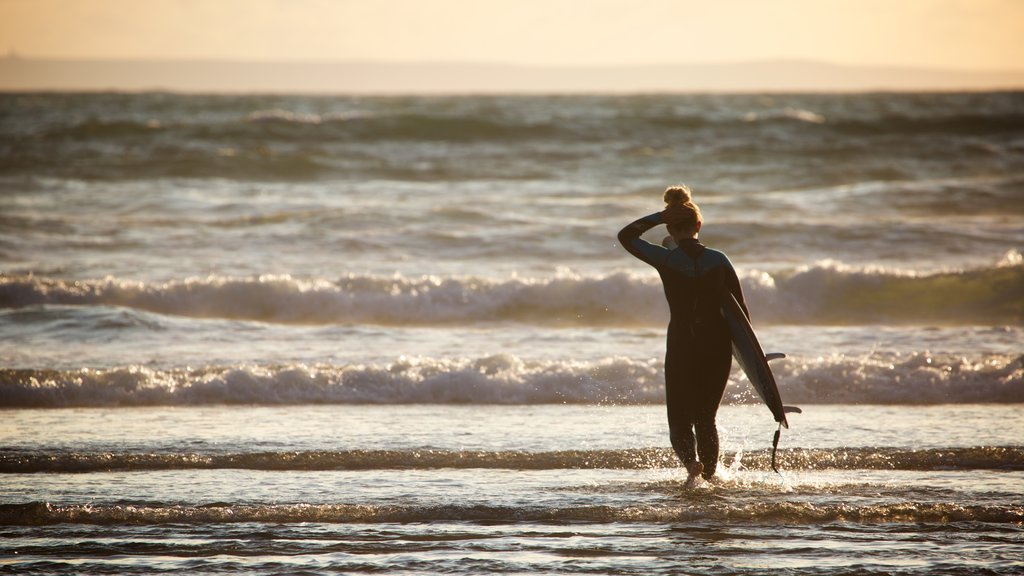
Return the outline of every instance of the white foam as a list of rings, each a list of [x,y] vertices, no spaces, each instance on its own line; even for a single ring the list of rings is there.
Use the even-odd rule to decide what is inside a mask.
[[[529,361],[506,353],[480,358],[399,358],[394,363],[379,365],[292,365],[272,367],[246,365],[197,369],[158,370],[137,366],[99,370],[0,370],[0,407],[118,406],[149,405],[364,403],[510,404],[595,403],[655,404],[664,401],[662,361],[612,357],[594,362],[560,361]],[[774,366],[783,398],[790,404],[834,403],[855,404],[1024,403],[1024,358],[993,354],[978,357],[934,356],[923,352],[909,355],[875,353],[862,357],[791,358]],[[733,404],[757,402],[743,376],[735,367],[725,400]]]
[[[30,276],[0,276],[0,307],[12,308],[44,304],[122,306],[168,315],[252,320],[301,324],[340,324],[435,325],[508,321],[556,325],[664,325],[668,313],[659,279],[655,275],[620,272],[601,275],[583,275],[565,271],[553,277],[498,279],[468,276],[392,276],[350,275],[335,281],[267,275],[247,278],[212,276],[158,283],[146,283],[115,278],[75,281]],[[771,274],[755,270],[742,272],[741,280],[755,323],[822,324],[1014,324],[1024,320],[1024,268],[1013,251],[995,265],[972,270],[927,274],[890,268],[850,266],[829,260],[793,271]]]

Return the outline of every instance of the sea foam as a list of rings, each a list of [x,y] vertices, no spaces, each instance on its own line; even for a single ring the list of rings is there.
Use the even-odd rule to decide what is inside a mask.
[[[303,324],[446,325],[511,321],[553,326],[663,325],[668,315],[658,278],[625,271],[600,275],[562,274],[552,277],[499,279],[469,276],[393,276],[349,275],[338,280],[294,278],[290,276],[225,277],[213,276],[149,283],[116,278],[73,280],[22,275],[0,275],[0,309],[39,305],[123,306],[168,315]],[[1024,270],[1019,253],[1011,250],[997,265],[935,273],[922,273],[877,267],[856,267],[828,261],[786,272],[744,271],[741,280],[754,323],[857,325],[892,324],[1014,325],[1024,323]]]
[[[312,404],[495,404],[518,405],[543,404],[655,404],[664,401],[662,361],[610,358],[595,362],[559,361],[528,361],[506,354],[474,359],[402,358],[390,365],[242,366],[160,370],[137,366],[103,369],[58,370],[0,369],[0,407],[54,407],[240,404],[281,405]],[[773,365],[782,396],[791,404],[882,404],[1009,403],[1024,402],[1024,357],[994,355],[972,358],[917,354],[878,353],[854,357],[793,358]],[[725,401],[729,403],[758,403],[741,373],[735,368]]]

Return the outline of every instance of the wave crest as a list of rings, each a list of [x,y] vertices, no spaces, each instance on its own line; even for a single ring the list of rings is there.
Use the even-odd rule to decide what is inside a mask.
[[[657,278],[621,272],[594,276],[567,273],[551,278],[418,277],[348,276],[336,281],[275,276],[240,278],[214,276],[157,283],[146,283],[113,278],[76,281],[25,276],[0,275],[0,309],[49,304],[129,307],[167,315],[314,324],[341,324],[428,325],[511,321],[555,325],[663,325],[668,312]],[[907,324],[1016,325],[1024,323],[1024,269],[1018,252],[1012,251],[996,265],[974,269],[926,274],[881,268],[857,268],[830,261],[788,272],[772,274],[754,271],[743,274],[744,291],[756,323],[857,325],[862,324]]]
[[[476,359],[402,358],[390,365],[305,366],[257,367],[249,366],[162,370],[134,366],[101,370],[0,370],[0,407],[66,407],[234,404],[290,405],[307,404],[494,404],[517,405],[544,404],[655,404],[663,401],[663,367],[661,361],[610,358],[596,362],[554,361],[527,361],[505,354]],[[774,367],[782,396],[791,404],[874,404],[917,405],[952,403],[1024,403],[1024,359],[1001,355],[972,358],[878,353],[864,357],[792,358]],[[734,370],[725,401],[731,403],[757,403],[739,369]]]

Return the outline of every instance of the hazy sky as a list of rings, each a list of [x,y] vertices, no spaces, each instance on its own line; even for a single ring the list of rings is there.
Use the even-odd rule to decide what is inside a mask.
[[[28,57],[141,59],[331,60],[463,61],[561,65],[712,63],[773,59],[813,59],[845,64],[904,65],[975,70],[1024,69],[1024,0],[301,0],[0,0],[0,49]]]

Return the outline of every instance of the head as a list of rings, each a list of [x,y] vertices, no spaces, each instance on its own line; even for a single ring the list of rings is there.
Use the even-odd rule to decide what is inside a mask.
[[[663,197],[666,204],[666,211],[668,215],[666,221],[669,234],[678,241],[684,239],[696,237],[701,228],[703,220],[700,209],[692,200],[691,190],[685,185],[669,186],[665,191]]]

